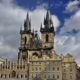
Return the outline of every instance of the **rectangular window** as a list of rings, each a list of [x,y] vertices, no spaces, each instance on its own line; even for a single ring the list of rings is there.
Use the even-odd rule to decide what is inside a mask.
[[[54,66],[53,68],[53,72],[55,70]]]
[[[57,71],[59,71],[59,67],[58,66]]]
[[[72,75],[70,75],[70,79],[72,80]]]
[[[57,79],[59,79],[59,75],[57,75]]]
[[[53,73],[53,78],[54,80],[55,76]]]

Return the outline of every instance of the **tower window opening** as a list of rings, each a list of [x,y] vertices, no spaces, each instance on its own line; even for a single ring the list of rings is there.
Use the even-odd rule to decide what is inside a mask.
[[[47,34],[46,36],[46,42],[50,41],[49,40],[49,36]]]
[[[25,41],[25,45],[27,41],[27,40],[26,36],[24,39]]]

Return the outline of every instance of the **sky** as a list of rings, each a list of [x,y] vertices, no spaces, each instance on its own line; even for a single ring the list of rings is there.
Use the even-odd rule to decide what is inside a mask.
[[[20,33],[20,27],[23,27],[23,24],[26,17],[27,12],[29,12],[30,17],[31,21],[32,29],[34,28],[34,29],[39,31],[41,23],[43,23],[44,18],[46,14],[47,10],[49,11],[52,17],[53,23],[55,30],[55,40],[54,47],[56,51],[57,54],[62,55],[60,54],[66,55],[68,53],[72,54],[78,64],[80,64],[80,0],[0,0],[0,57],[3,58],[8,58],[10,60],[16,60],[17,58],[18,53],[18,49],[20,45],[20,36],[19,31]]]

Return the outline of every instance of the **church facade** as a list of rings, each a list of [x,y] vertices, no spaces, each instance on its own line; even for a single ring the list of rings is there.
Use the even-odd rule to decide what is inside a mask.
[[[19,51],[18,55],[18,59],[16,63],[9,61],[7,59],[0,62],[0,80],[76,80],[77,68],[75,60],[72,55],[68,54],[64,56],[62,56],[58,55],[54,49],[54,39],[55,33],[54,28],[51,17],[50,13],[47,11],[45,19],[44,17],[44,27],[42,27],[43,24],[41,25],[40,30],[41,34],[41,38],[39,38],[37,31],[31,30],[31,21],[29,17],[29,14],[27,14],[27,16],[24,22],[24,27],[23,31],[21,28],[20,33],[21,37]]]

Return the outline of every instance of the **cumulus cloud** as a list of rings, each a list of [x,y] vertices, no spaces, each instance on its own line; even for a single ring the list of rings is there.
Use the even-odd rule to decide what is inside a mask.
[[[80,9],[79,7],[80,3],[80,1],[76,0],[72,1],[71,1],[67,4],[66,8],[66,12],[74,12]]]
[[[73,29],[78,30],[80,30],[80,10],[78,11],[68,19],[65,19],[64,26],[61,30],[62,30],[61,33],[64,33],[72,31]]]
[[[80,64],[80,55],[79,57],[80,53],[80,36],[79,38],[80,34],[80,11],[78,6],[79,2],[76,0],[77,1],[72,1],[68,3],[67,8],[68,12],[71,12],[69,11],[70,9],[72,13],[73,11],[74,14],[69,17],[71,18],[65,19],[63,27],[62,27],[59,35],[55,37],[55,48],[58,53],[63,54],[69,53],[73,55],[77,62],[78,63]],[[76,33],[74,36],[72,32],[73,32],[74,29],[77,33]],[[74,10],[76,10],[75,13],[74,12]],[[69,33],[67,36],[68,31]],[[76,7],[77,5],[77,9]]]
[[[15,59],[15,55],[16,57],[18,53],[18,48],[20,43],[20,39],[19,36],[20,38],[19,31],[21,26],[23,27],[24,20],[26,17],[26,13],[29,11],[32,24],[32,30],[33,28],[39,30],[41,23],[42,22],[43,22],[45,14],[46,14],[46,9],[44,8],[38,8],[38,7],[34,10],[32,11],[26,10],[12,3],[13,0],[6,0],[6,3],[5,0],[2,0],[2,2],[0,2],[0,56],[2,57],[6,57],[4,58],[8,57],[10,59]],[[55,23],[55,30],[59,25],[60,23],[57,17],[55,16],[57,15],[52,15],[54,19]]]
[[[46,12],[46,9],[43,8],[39,9],[38,8],[36,9],[35,10],[30,12],[32,14],[30,14],[32,22],[32,28],[33,28],[39,31],[39,29],[41,25],[41,23],[44,24],[43,21],[44,23],[44,18],[46,14],[47,10]],[[60,22],[57,16],[55,15],[51,15],[52,17],[52,19],[54,26],[56,32],[57,27],[59,27],[60,23]]]
[[[63,54],[63,55],[68,53],[72,54],[75,59],[76,59],[77,63],[79,63],[80,65],[80,55],[79,57],[80,53],[80,48],[79,50],[80,46],[80,41],[76,40],[78,39],[77,36],[73,36],[69,35],[70,36],[65,35],[61,36],[63,35],[57,35],[55,38],[55,49],[57,53],[62,54]],[[79,37],[79,36],[78,35],[78,37]]]

